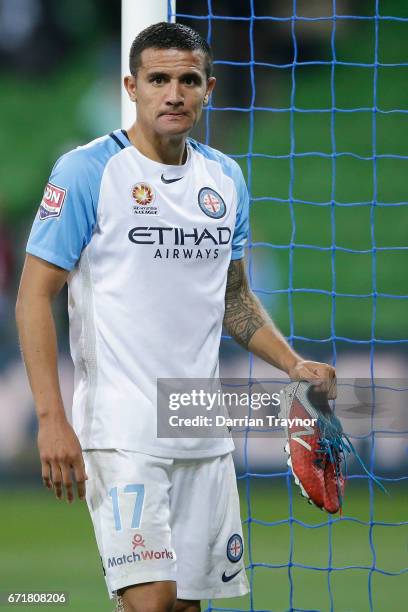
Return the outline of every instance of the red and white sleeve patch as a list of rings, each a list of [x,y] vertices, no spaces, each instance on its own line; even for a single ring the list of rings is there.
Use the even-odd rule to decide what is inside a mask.
[[[39,209],[39,218],[42,220],[49,218],[60,217],[67,192],[67,190],[56,186],[51,183],[48,183],[45,188],[44,194]]]

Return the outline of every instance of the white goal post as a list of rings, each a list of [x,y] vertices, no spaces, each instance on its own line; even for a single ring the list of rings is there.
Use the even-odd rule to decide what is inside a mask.
[[[123,86],[123,77],[129,73],[129,51],[132,43],[137,34],[145,28],[154,23],[168,20],[169,3],[170,3],[172,16],[174,16],[176,0],[122,0],[121,27],[121,124],[124,129],[128,127],[134,122],[135,114],[134,103],[131,103]]]

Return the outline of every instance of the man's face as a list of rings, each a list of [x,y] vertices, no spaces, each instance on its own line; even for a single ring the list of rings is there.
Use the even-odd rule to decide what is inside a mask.
[[[200,118],[204,101],[208,98],[215,84],[215,78],[207,78],[205,70],[205,55],[200,51],[149,48],[144,50],[141,55],[141,64],[135,77],[127,77],[125,83],[130,97],[137,102],[137,122],[151,129],[157,134],[163,136],[172,136],[188,134]]]

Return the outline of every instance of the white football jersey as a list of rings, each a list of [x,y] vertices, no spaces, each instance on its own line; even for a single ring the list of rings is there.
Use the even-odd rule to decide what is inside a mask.
[[[165,165],[145,157],[129,141],[125,131],[118,130],[61,156],[54,166],[28,240],[27,252],[70,271],[68,278],[71,353],[75,368],[75,383],[73,403],[73,425],[83,449],[119,448],[174,458],[217,456],[233,450],[233,442],[228,438],[157,438],[157,378],[213,378],[218,376],[218,357],[223,318],[227,272],[230,260],[242,258],[248,230],[248,194],[242,173],[236,162],[219,152],[191,139],[187,139],[187,159],[184,165]]]

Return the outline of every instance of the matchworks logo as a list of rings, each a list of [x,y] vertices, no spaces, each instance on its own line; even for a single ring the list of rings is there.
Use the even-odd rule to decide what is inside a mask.
[[[133,536],[132,543],[132,547],[134,551],[138,546],[145,548],[145,545],[144,540],[141,534],[136,534]]]
[[[137,553],[133,551],[130,555],[125,553],[121,556],[117,557],[113,556],[108,558],[107,566],[110,568],[124,565],[146,561],[152,561],[164,559],[171,560],[175,559],[175,555],[173,551],[168,551],[167,548],[160,551],[156,551],[152,549],[148,550],[144,550]]]

